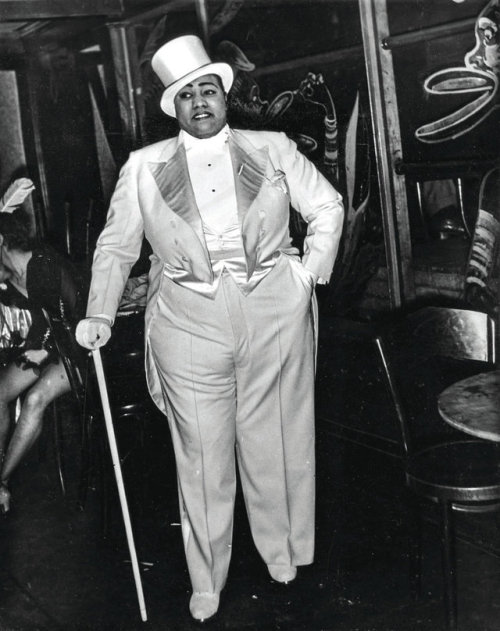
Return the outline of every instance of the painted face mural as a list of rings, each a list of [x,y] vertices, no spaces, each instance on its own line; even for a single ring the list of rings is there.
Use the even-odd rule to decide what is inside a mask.
[[[427,78],[424,83],[424,90],[431,95],[452,95],[469,93],[475,97],[468,103],[451,113],[432,122],[424,124],[415,131],[415,135],[418,140],[425,143],[438,143],[454,139],[469,132],[483,121],[495,110],[499,107],[498,98],[498,87],[500,71],[500,0],[491,0],[479,15],[475,24],[476,46],[464,56],[464,67],[454,67],[438,71]]]

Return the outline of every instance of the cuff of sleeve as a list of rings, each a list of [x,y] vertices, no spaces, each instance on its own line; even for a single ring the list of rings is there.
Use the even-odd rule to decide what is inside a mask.
[[[303,264],[303,269],[312,277],[314,284],[317,284],[321,280],[316,273],[309,269],[305,266]]]
[[[114,322],[114,319],[109,316],[110,315],[100,313],[98,314],[93,314],[92,316],[88,316],[88,317],[92,317],[99,318],[106,320],[109,324],[111,326],[113,326]]]

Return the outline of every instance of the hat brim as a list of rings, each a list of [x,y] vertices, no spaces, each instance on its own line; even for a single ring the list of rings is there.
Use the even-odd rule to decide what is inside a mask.
[[[185,75],[167,87],[163,93],[160,103],[161,109],[168,115],[175,118],[176,114],[175,110],[174,99],[179,90],[192,81],[204,75],[215,74],[220,76],[225,92],[229,91],[232,85],[234,76],[233,70],[229,64],[221,62],[207,64]]]

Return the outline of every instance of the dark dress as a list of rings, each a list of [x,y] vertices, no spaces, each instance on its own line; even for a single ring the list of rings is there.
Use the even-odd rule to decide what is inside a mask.
[[[26,281],[27,298],[10,285],[0,298],[5,305],[9,301],[11,305],[30,310],[32,323],[24,344],[18,350],[16,359],[20,360],[25,350],[48,350],[48,356],[41,366],[51,362],[57,362],[61,355],[67,369],[67,360],[80,366],[85,354],[75,341],[74,332],[77,323],[84,313],[86,293],[84,280],[82,276],[70,262],[50,247],[45,245],[35,247],[32,251],[32,256],[27,266]]]

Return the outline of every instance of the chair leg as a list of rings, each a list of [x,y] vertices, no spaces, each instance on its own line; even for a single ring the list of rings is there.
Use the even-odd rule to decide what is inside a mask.
[[[442,554],[444,585],[444,594],[446,614],[446,628],[450,631],[457,631],[457,593],[455,544],[452,509],[451,503],[444,501],[440,503],[442,535]]]
[[[87,413],[83,415],[82,423],[81,446],[81,468],[79,484],[78,501],[78,506],[82,511],[85,507],[90,483],[91,465],[92,437],[93,425],[93,414]]]
[[[101,499],[101,534],[105,539],[109,533],[109,515],[110,493],[110,487],[109,478],[112,474],[108,471],[109,467],[108,461],[109,457],[109,451],[104,434],[103,435],[104,430],[101,426],[99,429],[98,443],[98,456],[99,460],[98,465],[98,475],[100,483]]]
[[[60,416],[56,402],[52,403],[53,416],[54,438],[54,444],[56,461],[57,465],[59,482],[62,495],[65,497],[66,493],[65,472],[62,442],[62,430],[60,420]]]
[[[412,494],[407,496],[406,503],[411,521],[409,528],[409,553],[410,575],[410,590],[411,596],[414,601],[421,597],[422,591],[422,518],[418,499]]]

